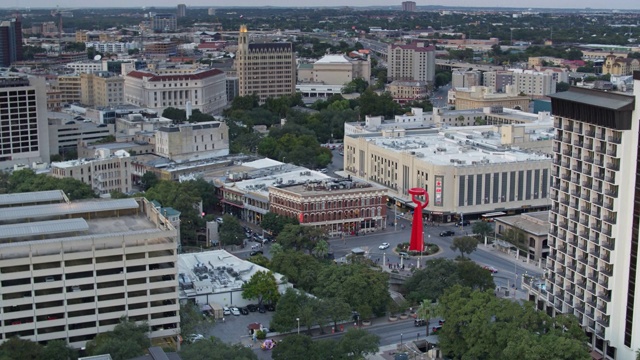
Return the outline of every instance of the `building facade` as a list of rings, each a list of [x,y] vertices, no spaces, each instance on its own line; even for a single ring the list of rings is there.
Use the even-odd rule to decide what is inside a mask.
[[[69,114],[49,113],[48,118],[49,151],[51,155],[56,154],[63,153],[70,150],[77,150],[78,143],[82,141],[94,142],[102,139],[110,135],[114,135],[114,126],[100,126],[92,122],[87,122],[71,120]]]
[[[385,90],[390,93],[393,99],[400,104],[425,99],[428,94],[428,83],[423,81],[405,81],[395,80],[385,86]]]
[[[452,88],[456,89],[459,88],[469,88],[475,86],[482,86],[482,72],[475,70],[471,70],[457,69],[452,71]]]
[[[51,83],[50,90],[59,93],[60,101],[65,104],[76,103],[80,103],[82,100],[82,96],[81,79],[79,75],[61,75],[55,80]]]
[[[74,70],[76,74],[86,73],[90,73],[107,70],[105,65],[102,60],[86,60],[84,61],[74,62],[66,64],[65,67],[70,68]]]
[[[38,343],[61,339],[74,348],[82,348],[98,334],[112,331],[123,315],[136,322],[146,322],[149,326],[148,336],[153,340],[173,338],[175,342],[180,332],[177,271],[177,231],[146,199],[128,199],[69,202],[61,191],[0,195],[0,207],[12,206],[10,211],[0,211],[0,265],[1,295],[4,303],[0,311],[2,322],[0,338],[1,343],[15,336]]]
[[[551,206],[549,240],[551,251],[547,263],[546,287],[544,293],[538,289],[531,293],[531,299],[538,299],[538,307],[554,314],[566,313],[575,315],[587,334],[593,357],[601,359],[633,360],[640,345],[640,297],[636,296],[640,290],[638,279],[640,226],[640,184],[637,175],[639,161],[638,144],[640,105],[637,100],[640,95],[640,73],[636,71],[634,97],[619,94],[576,88],[551,96],[557,136],[554,145],[554,156],[551,174]]]
[[[49,143],[48,139],[46,87],[43,79],[10,73],[0,73],[0,170],[18,164],[30,165],[34,162],[49,162]]]
[[[524,94],[530,96],[540,97],[555,93],[558,79],[558,75],[548,71],[544,72],[520,69],[512,69],[507,71],[492,71],[483,73],[483,85],[491,88],[499,92],[508,92],[507,88],[511,84],[517,94]]]
[[[312,66],[298,66],[298,81],[304,83],[313,83],[329,85],[343,85],[352,81],[355,79],[360,78],[368,82],[370,81],[371,73],[371,64],[369,60],[360,58],[352,59],[340,54],[334,54],[330,55],[326,55],[312,64]]]
[[[50,175],[57,178],[73,178],[91,186],[96,193],[100,195],[107,195],[114,191],[119,191],[126,194],[132,190],[131,181],[131,164],[129,154],[124,151],[117,151],[112,155],[108,149],[99,149],[95,151],[97,157],[90,159],[85,159],[56,162],[51,163],[51,170]]]
[[[388,80],[423,81],[433,85],[435,79],[435,47],[420,41],[415,41],[407,45],[389,45],[387,54],[388,56]]]
[[[171,32],[176,31],[177,27],[177,19],[176,14],[170,14],[150,13],[150,24],[153,31],[158,32]]]
[[[529,259],[541,264],[545,262],[550,252],[548,237],[549,227],[549,211],[541,211],[537,212],[524,213],[519,215],[495,217],[495,232],[504,236],[510,236],[509,232],[513,231],[511,234],[514,241],[522,241],[522,243],[527,249],[527,255]],[[509,248],[513,245],[509,243]],[[501,244],[496,244],[499,248]]]
[[[206,114],[220,114],[227,103],[226,88],[226,78],[224,73],[217,69],[202,70],[195,68],[172,68],[170,69],[158,69],[152,72],[148,71],[130,71],[125,76],[125,101],[131,104],[142,106],[160,112],[167,107],[173,107],[185,110],[189,102],[192,109],[196,109]]]
[[[346,135],[344,139],[344,170],[349,175],[387,187],[391,196],[409,207],[414,207],[407,192],[410,188],[418,187],[426,189],[430,195],[430,202],[424,213],[434,221],[450,222],[461,214],[476,216],[487,212],[502,211],[514,213],[536,209],[547,209],[549,205],[548,195],[551,160],[547,155],[510,149],[500,143],[500,137],[485,126],[485,130],[468,131],[456,130],[416,130],[388,129],[378,133]]]
[[[229,154],[229,145],[228,128],[225,122],[211,121],[191,124],[183,124],[172,126],[163,126],[158,129],[155,136],[156,146],[156,154],[176,161],[203,159],[224,156]]]
[[[249,32],[244,24],[240,29],[238,40],[238,49],[235,56],[234,65],[236,69],[239,85],[239,96],[257,94],[262,102],[268,98],[294,94],[296,90],[296,61],[292,43],[249,43]]]
[[[298,219],[301,225],[322,228],[331,236],[340,236],[344,234],[351,234],[371,232],[386,228],[387,207],[386,202],[387,190],[381,186],[351,179],[329,179],[325,180],[293,185],[283,184],[269,188],[269,203],[270,211],[279,215]]]
[[[481,86],[466,88],[460,88],[450,91],[453,95],[454,103],[456,110],[465,110],[499,106],[500,107],[527,111],[529,108],[530,98],[523,96],[519,96],[514,87],[510,85],[506,88],[506,93],[496,93],[492,88]]]
[[[402,4],[402,11],[409,12],[413,12],[417,11],[416,4],[416,2],[412,1],[403,1]]]
[[[13,62],[20,61],[23,59],[22,48],[23,43],[22,38],[22,27],[20,18],[19,18],[0,22],[0,67],[9,67]]]
[[[81,74],[81,84],[82,96],[81,98],[82,104],[93,107],[103,107],[125,104],[124,95],[124,77],[117,74],[104,71],[100,72],[88,73]]]
[[[186,11],[187,7],[185,4],[178,4],[177,7],[177,12],[176,14],[178,18],[187,16],[186,15]]]
[[[619,75],[632,75],[636,71],[640,71],[640,59],[631,58],[623,57],[616,57],[615,55],[611,54],[605,58],[605,61],[602,67],[602,74]]]

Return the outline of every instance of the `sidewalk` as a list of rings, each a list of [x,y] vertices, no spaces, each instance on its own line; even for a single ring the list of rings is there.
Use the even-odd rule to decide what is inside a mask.
[[[489,244],[485,246],[484,244],[479,244],[477,249],[481,251],[489,252],[504,259],[512,261],[516,261],[515,255],[508,254],[493,247],[493,245]],[[535,273],[543,272],[544,268],[539,267],[537,261],[535,262],[531,261],[527,262],[527,259],[523,257],[520,257],[517,262],[517,266],[527,271],[531,271]]]

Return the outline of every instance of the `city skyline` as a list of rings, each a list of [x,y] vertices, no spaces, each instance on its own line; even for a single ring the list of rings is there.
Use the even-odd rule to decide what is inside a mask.
[[[582,9],[586,8],[597,9],[640,9],[640,3],[633,4],[624,0],[614,0],[606,3],[606,8],[601,1],[592,0],[560,2],[550,0],[534,1],[519,3],[515,7],[513,2],[505,0],[492,1],[488,0],[482,0],[474,3],[474,7],[504,8],[563,9]],[[260,7],[271,6],[276,7],[334,7],[339,6],[362,7],[374,6],[400,9],[402,1],[395,3],[379,0],[358,1],[357,3],[350,3],[343,0],[330,0],[325,2],[320,6],[315,1],[307,0],[300,1],[294,6],[289,2],[284,0],[271,0],[268,5],[261,1],[255,0],[246,0],[234,3],[233,6],[224,6],[203,0],[197,0],[186,3],[187,8],[192,7],[212,7],[219,8],[242,7]],[[57,6],[68,8],[105,8],[105,6],[88,6],[75,0],[58,0],[55,5],[47,0],[13,0],[0,8],[53,8]],[[136,2],[136,6],[131,6],[131,2],[124,0],[114,0],[109,3],[109,8],[168,7],[176,8],[176,3],[168,0],[148,0]],[[470,8],[469,3],[463,0],[454,0],[446,3],[434,3],[422,1],[415,1],[418,8],[425,6],[457,7]]]

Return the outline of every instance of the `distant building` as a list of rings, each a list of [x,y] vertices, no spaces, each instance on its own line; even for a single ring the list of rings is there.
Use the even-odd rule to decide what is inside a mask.
[[[475,70],[471,70],[457,69],[452,71],[452,89],[463,88],[469,88],[475,86],[482,86],[482,72]]]
[[[235,58],[235,65],[239,82],[239,96],[245,96],[255,94],[263,101],[268,98],[294,94],[296,90],[296,61],[292,43],[280,43],[276,42],[268,43],[249,43],[249,34],[246,26],[242,25],[240,29],[238,40],[238,48]]]
[[[45,83],[43,79],[8,72],[0,74],[0,169],[5,169],[17,164],[30,165],[35,162],[49,162],[49,143],[46,112],[47,104]]]
[[[402,11],[409,12],[414,12],[417,10],[416,3],[417,2],[411,1],[405,1],[403,2],[402,3]]]
[[[209,8],[208,11],[208,15],[211,16],[216,14],[216,9],[214,8]]]
[[[87,159],[72,160],[63,162],[52,162],[50,175],[57,178],[73,178],[91,186],[94,191],[100,195],[107,195],[114,191],[119,191],[123,193],[127,193],[132,190],[131,177],[131,170],[130,155],[124,151],[118,151],[112,155],[108,149],[97,149],[95,158]]]
[[[341,54],[326,55],[309,66],[298,66],[298,81],[302,83],[314,83],[328,85],[343,85],[359,78],[363,79],[368,82],[371,76],[371,64],[368,59],[358,58],[349,58]]]
[[[81,120],[75,120],[73,115],[62,113],[48,113],[48,130],[50,154],[58,154],[73,150],[77,151],[78,142],[83,141],[94,142],[102,139],[110,135],[114,135],[114,126],[100,126],[92,122],[85,122]]]
[[[550,253],[550,247],[548,242],[549,224],[549,211],[534,212],[524,213],[519,215],[505,216],[495,218],[495,232],[504,236],[509,230],[522,231],[522,239],[526,248],[529,259],[539,262],[545,261]],[[500,244],[495,245],[500,246]]]
[[[177,54],[177,43],[169,40],[164,41],[154,42],[144,44],[144,52],[145,56],[155,58],[167,58],[170,56]]]
[[[81,100],[84,105],[95,107],[102,107],[107,106],[120,105],[125,103],[124,96],[124,77],[117,74],[104,71],[81,74],[81,87],[82,93]]]
[[[640,71],[640,59],[621,57],[617,57],[612,54],[606,56],[602,71],[603,74],[608,74],[620,76],[621,75],[632,75],[634,71]]]
[[[407,45],[389,45],[388,50],[388,79],[392,81],[394,80],[413,81],[424,81],[432,85],[435,80],[435,47],[421,41],[415,41]]]
[[[197,68],[176,68],[158,69],[154,71],[131,71],[125,74],[125,101],[132,104],[145,107],[160,112],[167,107],[173,107],[183,109],[187,109],[187,103],[190,103],[191,109],[197,109],[206,114],[220,114],[227,103],[225,74],[217,69],[202,70]]]
[[[81,79],[79,75],[62,75],[49,82],[47,90],[47,97],[50,94],[55,97],[57,103],[65,104],[76,103],[80,103],[82,94],[81,83]]]
[[[0,67],[9,67],[13,62],[20,61],[23,59],[23,52],[22,47],[23,43],[22,38],[22,25],[19,17],[14,19],[0,22]]]
[[[184,4],[178,4],[177,7],[177,11],[176,16],[179,18],[184,17],[186,16],[186,12],[187,6]]]
[[[223,122],[212,121],[206,122],[160,127],[156,133],[156,154],[176,161],[205,159],[210,158],[224,156],[229,154],[229,145],[228,126]]]
[[[66,64],[65,63],[65,67],[70,68],[74,70],[76,74],[89,73],[97,72],[106,70],[105,65],[106,65],[103,61],[99,60],[84,60],[82,61],[74,62]]]
[[[514,87],[508,84],[506,93],[497,93],[491,88],[480,86],[474,86],[469,89],[465,88],[460,88],[449,91],[455,94],[455,106],[456,110],[476,109],[497,106],[520,110],[529,110],[530,99],[525,96],[519,96]]]
[[[176,14],[168,14],[166,13],[162,14],[154,13],[150,13],[150,18],[151,22],[150,22],[152,30],[156,32],[171,32],[176,31],[177,27],[177,19]]]
[[[408,102],[425,99],[428,94],[428,83],[423,81],[405,81],[395,80],[385,86],[386,91],[390,93],[395,102],[402,104]]]
[[[555,93],[559,76],[552,71],[548,72],[542,72],[533,70],[513,69],[506,71],[497,71],[485,72],[483,75],[483,85],[494,89],[499,92],[506,92],[506,85],[513,85],[518,94],[522,93],[526,95],[540,97]]]

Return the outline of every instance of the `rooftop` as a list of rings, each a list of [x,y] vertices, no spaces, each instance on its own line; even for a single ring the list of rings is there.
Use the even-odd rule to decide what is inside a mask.
[[[294,185],[284,184],[278,184],[273,186],[286,191],[304,196],[315,195],[327,195],[333,193],[340,192],[341,194],[348,193],[359,192],[364,189],[371,190],[386,190],[386,188],[379,185],[362,181],[343,179],[334,179],[326,177],[328,179],[307,181],[303,183],[298,183]]]
[[[32,192],[24,193],[20,193],[4,194],[0,195],[0,207],[5,207],[15,205],[19,205],[36,203],[57,202],[65,202],[65,196],[63,191],[59,190],[52,190],[48,191]]]
[[[285,164],[278,167],[281,168],[268,175],[228,184],[224,187],[232,190],[237,189],[244,192],[251,192],[256,193],[264,197],[268,197],[268,187],[273,186],[283,186],[299,184],[303,182],[325,180],[330,179],[330,177],[317,171],[313,171],[306,168]]]
[[[343,55],[339,54],[330,54],[324,56],[315,62],[315,64],[329,64],[340,63],[347,64],[351,62],[350,60]]]
[[[528,233],[542,236],[548,234],[549,230],[549,225],[548,221],[549,215],[549,211],[538,211],[540,212],[527,213],[511,216],[507,216],[496,218],[496,222],[500,222],[510,226],[519,228]]]

